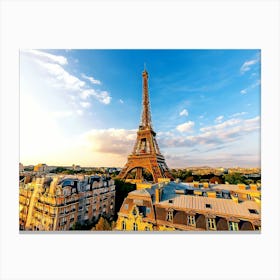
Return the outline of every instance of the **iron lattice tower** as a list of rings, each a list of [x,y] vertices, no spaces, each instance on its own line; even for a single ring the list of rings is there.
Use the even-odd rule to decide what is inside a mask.
[[[126,164],[118,176],[118,178],[122,179],[126,179],[128,174],[134,169],[136,169],[136,179],[143,179],[143,169],[147,170],[152,174],[154,182],[158,182],[158,178],[171,178],[172,180],[172,175],[171,175],[164,158],[159,149],[156,139],[156,134],[152,127],[150,104],[149,98],[148,87],[148,73],[145,68],[142,74],[142,112],[141,119],[139,127],[135,144],[132,152],[129,156]]]

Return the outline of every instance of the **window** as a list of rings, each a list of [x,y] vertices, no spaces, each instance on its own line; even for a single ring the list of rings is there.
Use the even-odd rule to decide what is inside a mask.
[[[212,204],[206,204],[206,206],[205,204],[206,208],[212,208],[211,205]]]
[[[125,210],[128,210],[128,204],[125,204],[124,207]]]
[[[133,223],[133,229],[134,231],[138,231],[138,227],[137,223]]]
[[[126,225],[125,221],[122,221],[122,230],[126,230]]]
[[[251,214],[259,214],[257,210],[255,209],[248,209]]]
[[[136,207],[135,207],[132,212],[132,213],[135,217],[137,214],[137,212]]]
[[[151,208],[147,207],[146,210],[146,214],[150,214],[151,212]]]
[[[212,230],[216,230],[216,226],[215,219],[213,218],[208,218],[208,229]]]
[[[229,230],[232,231],[238,231],[238,224],[239,223],[230,221],[229,224]]]
[[[173,211],[168,211],[167,216],[167,221],[172,222],[173,222]]]
[[[188,221],[188,225],[193,226],[195,226],[195,217],[193,216],[189,216],[187,217]]]

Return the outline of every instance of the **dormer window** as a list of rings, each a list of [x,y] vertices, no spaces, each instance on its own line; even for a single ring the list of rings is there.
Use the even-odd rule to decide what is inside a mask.
[[[135,217],[137,215],[137,211],[136,207],[135,207],[132,212],[132,213]]]
[[[259,212],[255,209],[248,209],[251,214],[259,214]]]

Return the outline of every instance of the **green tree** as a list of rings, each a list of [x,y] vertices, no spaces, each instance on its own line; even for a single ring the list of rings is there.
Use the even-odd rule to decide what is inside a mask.
[[[223,175],[224,180],[230,184],[241,184],[239,183],[244,184],[242,183],[246,184],[246,179],[239,173],[233,173],[231,174],[227,174]]]

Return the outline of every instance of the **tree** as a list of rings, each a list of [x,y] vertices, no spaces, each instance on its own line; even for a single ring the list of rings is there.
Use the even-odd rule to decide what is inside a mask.
[[[227,174],[223,175],[224,180],[230,184],[246,184],[246,180],[243,176],[242,177],[240,173],[234,173],[230,174]]]
[[[194,177],[192,176],[188,176],[185,181],[185,182],[190,183],[194,181]]]
[[[221,178],[217,176],[213,176],[210,180],[209,182],[213,184],[215,184],[217,181],[218,184],[222,184],[223,183]]]
[[[92,230],[101,231],[108,231],[113,230],[115,226],[115,222],[113,221],[109,222],[105,217],[101,216],[98,222],[95,226],[95,227],[92,228]]]
[[[137,185],[126,182],[123,180],[116,179],[115,182],[115,188],[116,192],[115,201],[115,217],[113,218],[117,219],[117,214],[125,198],[127,197],[128,193],[136,189],[136,186]]]
[[[95,227],[95,230],[104,231],[111,230],[110,224],[109,223],[105,218],[101,217],[100,218],[98,222]]]

